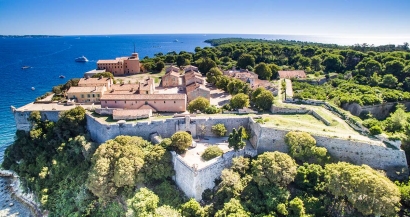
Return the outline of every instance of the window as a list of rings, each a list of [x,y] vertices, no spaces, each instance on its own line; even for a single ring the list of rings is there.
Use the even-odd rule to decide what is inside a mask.
[[[116,100],[115,103],[117,103]]]
[[[90,94],[87,94],[87,98],[90,98]]]
[[[146,91],[146,94],[148,94],[148,91]]]
[[[126,104],[126,101],[124,101],[124,104]]]
[[[173,102],[176,103],[176,101]]]
[[[92,94],[92,97],[95,98],[95,94]]]
[[[81,94],[81,98],[84,98],[84,94]]]
[[[164,103],[166,103],[165,100]]]
[[[97,94],[98,99],[100,96],[100,94]]]

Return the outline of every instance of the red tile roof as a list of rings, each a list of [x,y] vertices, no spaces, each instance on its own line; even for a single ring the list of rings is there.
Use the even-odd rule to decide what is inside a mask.
[[[305,73],[303,70],[295,70],[291,71],[278,71],[280,79],[281,78],[306,78],[306,74]]]

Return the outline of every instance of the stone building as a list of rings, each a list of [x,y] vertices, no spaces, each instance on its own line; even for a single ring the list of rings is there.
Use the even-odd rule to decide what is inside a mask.
[[[197,83],[193,83],[187,86],[186,87],[186,91],[187,95],[188,103],[198,97],[203,97],[209,100],[210,100],[210,89],[206,87],[205,86],[205,85]]]
[[[189,71],[184,74],[185,87],[186,86],[187,86],[194,83],[205,84],[205,78],[202,77],[202,74],[198,73],[194,71]]]
[[[182,78],[179,72],[172,71],[168,71],[163,77],[162,75],[161,82],[161,86],[164,87],[178,87],[183,85],[182,82]]]
[[[107,88],[107,89],[111,89],[111,87],[113,84],[113,80],[110,78],[105,78],[101,77],[103,78],[81,78],[78,83],[78,87],[95,87],[95,86],[99,87],[103,87],[103,86]]]
[[[150,109],[154,112],[186,112],[186,107],[187,99],[185,94],[104,94],[101,98],[101,108],[110,108],[133,109]]]
[[[97,86],[91,87],[93,86],[87,87],[82,87],[72,86],[67,92],[67,97],[69,100],[73,100],[78,103],[99,102],[100,102],[100,99],[106,91],[108,89],[104,86]]]
[[[129,57],[118,57],[114,60],[98,60],[97,63],[97,70],[105,70],[111,72],[114,76],[119,75],[127,75],[140,73],[140,63],[138,55],[138,53],[131,53],[133,54]]]

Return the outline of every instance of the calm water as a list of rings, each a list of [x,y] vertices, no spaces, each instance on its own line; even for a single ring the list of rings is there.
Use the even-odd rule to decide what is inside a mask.
[[[200,34],[192,35],[186,34],[184,35],[136,35],[82,36],[67,36],[59,38],[0,38],[0,120],[0,162],[2,161],[5,148],[12,143],[15,132],[15,125],[10,106],[20,107],[32,101],[37,97],[50,90],[54,85],[65,83],[68,79],[82,77],[83,73],[96,67],[96,61],[100,59],[112,59],[117,57],[130,55],[133,51],[133,44],[135,43],[137,53],[139,53],[141,60],[145,55],[150,57],[159,52],[166,53],[172,51],[193,51],[196,46],[202,47],[210,46],[203,41],[212,38],[235,37],[269,39],[282,39],[347,44],[360,43],[351,39],[335,38],[324,38],[308,36],[264,35],[206,35]],[[86,63],[78,63],[73,60],[82,55],[86,56],[90,61]],[[21,66],[30,66],[31,68],[23,70]],[[60,79],[58,75],[65,75],[66,79]],[[4,205],[0,199],[0,211]],[[1,191],[0,197],[4,197],[4,191]],[[176,38],[179,42],[173,42]],[[399,40],[398,45],[403,43]]]
[[[117,57],[130,55],[133,51],[135,42],[136,50],[142,58],[146,56],[152,57],[156,53],[161,52],[166,53],[172,51],[194,51],[195,46],[204,47],[210,45],[203,42],[207,39],[229,37],[257,38],[266,39],[286,39],[307,41],[330,42],[328,38],[322,38],[307,36],[265,35],[205,35],[201,34],[191,35],[186,34],[184,35],[138,35],[82,36],[69,36],[58,38],[0,38],[0,119],[0,162],[2,161],[4,149],[8,145],[13,142],[13,138],[15,133],[15,126],[13,117],[10,111],[10,106],[20,107],[32,101],[37,97],[51,90],[52,86],[59,84],[65,83],[68,79],[82,77],[83,73],[96,67],[96,61],[100,59],[112,59]],[[78,63],[73,60],[82,55],[86,56],[90,61],[86,63]],[[23,70],[21,66],[30,66],[31,68]],[[66,79],[60,79],[58,75],[65,75]],[[340,39],[336,42],[344,43]],[[32,91],[31,87],[35,87],[35,91]],[[179,42],[173,42],[176,38]]]

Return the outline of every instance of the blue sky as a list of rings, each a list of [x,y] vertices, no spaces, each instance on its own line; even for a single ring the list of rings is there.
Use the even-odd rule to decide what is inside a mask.
[[[0,0],[0,34],[46,34],[69,35],[118,34],[188,33],[225,33],[258,34],[318,35],[331,36],[395,37],[410,37],[410,12],[410,0],[116,0]]]

